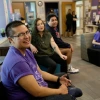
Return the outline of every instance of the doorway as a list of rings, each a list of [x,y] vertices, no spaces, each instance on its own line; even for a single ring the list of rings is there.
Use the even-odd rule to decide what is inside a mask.
[[[62,35],[64,35],[66,31],[67,26],[66,25],[66,15],[68,11],[68,9],[71,9],[73,12],[75,9],[75,2],[62,2]]]
[[[45,19],[46,17],[49,13],[55,13],[58,18],[58,22],[60,18],[59,17],[59,2],[46,2],[44,3],[45,5]],[[59,21],[58,30],[59,28],[60,23]],[[52,8],[51,6],[52,4]],[[60,30],[59,29],[59,31],[60,31]]]

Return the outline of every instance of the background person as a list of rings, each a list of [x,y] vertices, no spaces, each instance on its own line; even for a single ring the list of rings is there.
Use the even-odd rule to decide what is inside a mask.
[[[66,38],[66,34],[69,38],[70,37],[72,36],[72,31],[71,33],[72,29],[72,24],[73,18],[71,9],[68,9],[68,12],[66,16],[66,28],[67,26],[65,36]]]
[[[76,25],[77,18],[77,14],[76,16],[75,11],[73,11],[72,14],[73,18],[72,25],[72,35],[75,35],[76,33],[77,23]]]
[[[79,72],[79,69],[76,69],[72,67],[71,62],[72,55],[73,49],[72,45],[63,41],[61,38],[59,31],[57,27],[58,23],[57,16],[54,14],[49,14],[47,17],[46,29],[50,32],[54,39],[54,40],[58,46],[62,54],[66,55],[67,57],[66,64],[68,64],[68,72],[72,73],[76,73]]]
[[[27,28],[29,28],[29,25],[28,24],[22,16],[20,19],[22,23],[24,23]]]

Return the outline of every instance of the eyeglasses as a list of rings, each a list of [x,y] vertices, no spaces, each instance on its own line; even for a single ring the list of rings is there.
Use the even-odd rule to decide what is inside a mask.
[[[19,35],[13,36],[9,36],[11,37],[15,37],[24,38],[26,34],[27,35],[30,35],[31,31],[29,30],[27,31],[24,33],[25,32],[19,33],[17,34]]]

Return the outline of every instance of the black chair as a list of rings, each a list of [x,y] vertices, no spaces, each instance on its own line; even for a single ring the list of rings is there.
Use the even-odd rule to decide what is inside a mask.
[[[0,83],[0,100],[7,100],[7,95],[6,97],[5,89],[1,81]]]

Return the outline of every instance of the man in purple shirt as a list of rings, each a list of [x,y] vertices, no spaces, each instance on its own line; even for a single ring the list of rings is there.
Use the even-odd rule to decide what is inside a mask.
[[[27,49],[28,48],[30,47],[31,36],[30,32],[27,28],[22,22],[18,21],[13,21],[6,26],[6,34],[12,46],[10,48],[4,60],[2,67],[1,76],[1,80],[5,88],[7,95],[8,100],[52,100],[73,100],[72,98],[76,99],[75,98],[80,96],[82,95],[82,91],[80,89],[76,88],[71,88],[69,87],[70,83],[70,79],[69,81],[65,76],[60,76],[62,77],[55,76],[41,70],[38,65],[32,53],[32,52]],[[58,84],[58,87],[54,89],[55,88],[50,88],[48,83],[46,81],[52,81],[52,82],[56,84],[56,87]],[[45,81],[43,80],[47,80]]]
[[[98,49],[100,49],[100,26],[98,26],[98,30],[97,31],[94,35],[93,42],[92,40],[93,48]]]

